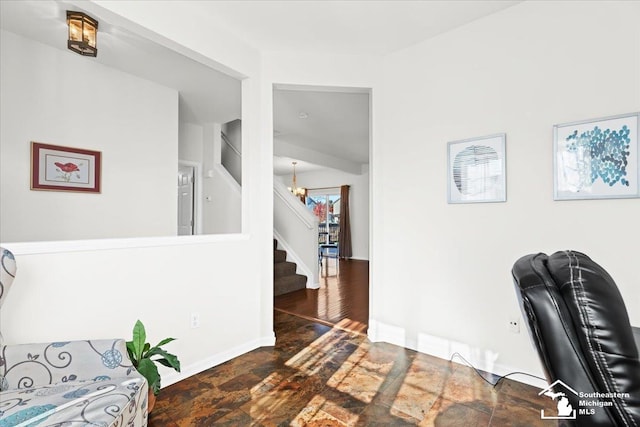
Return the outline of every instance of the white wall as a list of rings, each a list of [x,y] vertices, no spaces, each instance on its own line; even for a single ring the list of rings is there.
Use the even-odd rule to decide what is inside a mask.
[[[356,175],[332,169],[327,169],[320,171],[314,171],[296,174],[298,186],[306,188],[333,187],[338,187],[342,185],[350,185],[350,211],[352,242],[352,251],[354,259],[369,260],[369,173],[364,173],[360,175]],[[291,182],[290,176],[285,182]],[[339,195],[339,188],[337,192]]]
[[[274,179],[273,193],[274,197],[273,205],[274,215],[274,237],[278,242],[278,248],[287,251],[287,260],[296,263],[297,267],[296,272],[307,277],[306,288],[319,289],[318,236],[318,220],[300,201],[297,197],[293,196],[283,182],[278,179]]]
[[[178,96],[176,91],[96,63],[89,58],[34,42],[2,30],[0,57],[1,122],[0,139],[1,174],[0,187],[3,202],[0,206],[0,241],[30,241],[143,236],[164,236],[176,234],[176,214],[175,177],[177,168]],[[30,141],[101,151],[102,155],[101,194],[30,190]]]
[[[297,54],[278,52],[267,52],[263,58],[264,81],[263,104],[266,117],[272,117],[272,97],[274,84],[354,88],[367,89],[376,87],[380,85],[378,74],[381,57],[370,55]],[[357,175],[335,170],[334,179],[311,173],[297,174],[298,185],[311,187],[347,184],[354,184],[352,207],[352,214],[355,218],[352,231],[354,241],[353,252],[355,258],[373,259],[372,237],[376,231],[371,228],[371,218],[376,215],[369,206],[373,201],[370,196],[376,177],[369,172]],[[281,177],[284,184],[290,186],[291,176]],[[370,156],[375,158],[375,147],[371,146]],[[273,130],[270,126],[266,131],[269,135],[273,135]],[[377,267],[371,264],[369,268],[373,271]],[[371,93],[371,99],[375,100],[375,93]],[[309,175],[309,185],[305,175]],[[275,144],[271,137],[271,145]]]
[[[224,234],[241,232],[242,207],[241,202],[241,189],[239,185],[220,163],[221,154],[220,131],[220,124],[210,123],[203,126],[190,123],[180,123],[180,142],[179,147],[180,159],[199,164],[202,176],[198,177],[197,185],[202,185],[202,191],[197,191],[197,196],[202,198],[196,202],[203,208],[197,213],[203,216],[198,220],[202,227],[202,234]]]
[[[221,148],[221,163],[239,184],[242,185],[242,177],[241,173],[242,165],[242,159],[241,155],[242,151],[241,143],[242,133],[242,127],[241,120],[237,119],[222,125],[222,131],[226,136],[229,143],[238,151],[239,155],[227,144],[222,141]]]
[[[219,233],[236,233],[241,231],[241,189],[239,185],[224,167],[217,163],[212,170],[214,176],[205,178],[206,197],[210,198],[204,202],[207,209],[207,214],[205,232],[214,234]]]
[[[234,356],[269,343],[257,335],[257,298],[246,291],[255,287],[255,273],[243,261],[248,241],[244,239],[225,239],[222,235],[214,242],[189,244],[187,240],[196,238],[177,238],[185,244],[162,245],[162,239],[153,239],[150,247],[139,246],[140,239],[130,248],[101,249],[85,250],[82,243],[56,253],[22,255],[20,245],[9,245],[17,254],[18,273],[2,310],[0,322],[6,343],[42,342],[119,337],[131,339],[131,331],[137,318],[145,323],[150,341],[154,344],[169,335],[178,339],[165,348],[179,356],[184,370],[181,377],[163,368],[163,385],[226,360],[228,355]],[[190,330],[189,321],[192,312],[200,313],[201,328]]]
[[[640,206],[637,200],[551,202],[551,126],[555,123],[639,110],[640,104],[638,2],[534,2],[521,4],[386,58],[381,78],[379,58],[319,55],[260,54],[208,24],[202,14],[192,13],[199,3],[154,2],[152,14],[147,2],[98,2],[108,10],[249,77],[243,81],[243,150],[242,235],[123,241],[108,249],[67,248],[54,245],[32,248],[14,244],[20,271],[0,319],[6,342],[127,335],[136,317],[147,322],[152,340],[171,335],[180,340],[169,345],[182,359],[186,373],[232,353],[273,340],[272,307],[272,99],[273,83],[373,87],[371,254],[371,330],[374,340],[386,336],[416,347],[443,336],[445,344],[459,341],[477,353],[493,352],[499,365],[539,372],[537,360],[525,334],[515,335],[507,333],[507,316],[518,310],[509,272],[514,259],[526,253],[571,247],[585,251],[606,267],[618,282],[635,324],[640,323],[637,274],[633,268],[639,238],[637,222],[608,221],[604,218],[639,218]],[[487,205],[446,205],[446,141],[497,132],[507,132],[508,203]],[[188,326],[188,314],[193,309],[201,310],[202,327],[193,331]],[[606,54],[613,58],[629,58],[626,67],[595,60]],[[470,233],[470,217],[484,220],[481,232]],[[83,7],[93,13],[102,9],[89,2]],[[180,21],[195,20],[194,26],[175,26]],[[73,310],[51,310],[73,304]]]
[[[215,236],[101,240],[7,245],[16,255],[19,272],[0,316],[0,323],[6,343],[117,336],[128,338],[136,318],[142,319],[148,328],[151,342],[171,335],[179,340],[166,347],[179,356],[183,366],[183,374],[162,376],[164,385],[258,346],[273,344],[272,171],[272,151],[260,139],[265,121],[261,116],[260,55],[235,38],[208,25],[203,15],[192,10],[199,3],[150,2],[73,2],[94,16],[115,26],[121,25],[161,43],[183,48],[184,53],[196,52],[205,63],[217,64],[246,77],[242,84],[243,146],[247,155],[243,157],[242,234]],[[201,313],[200,329],[189,329],[189,315],[193,310]],[[193,25],[177,29],[176,21],[191,21]],[[175,185],[175,171],[171,180]]]
[[[204,142],[204,131],[203,126],[196,124],[184,122],[179,122],[179,159],[203,164]]]
[[[376,135],[374,145],[381,150],[373,169],[378,184],[372,191],[381,211],[374,221],[376,256],[373,263],[383,263],[382,274],[373,274],[372,334],[447,356],[458,346],[486,369],[498,372],[514,369],[540,373],[539,363],[523,327],[521,335],[508,332],[508,316],[519,313],[510,271],[514,261],[525,254],[570,249],[583,251],[605,267],[617,281],[634,324],[640,325],[640,284],[637,272],[640,207],[639,199],[553,202],[552,185],[552,125],[640,110],[640,3],[632,2],[526,2],[388,56],[384,61],[384,82],[374,111]],[[446,204],[446,142],[501,132],[507,134],[507,203],[452,205]]]

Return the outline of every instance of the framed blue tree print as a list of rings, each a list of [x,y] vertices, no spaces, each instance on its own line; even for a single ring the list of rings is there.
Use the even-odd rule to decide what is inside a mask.
[[[639,135],[640,112],[628,114],[556,125],[554,129],[554,200],[596,199],[615,198],[640,198]]]

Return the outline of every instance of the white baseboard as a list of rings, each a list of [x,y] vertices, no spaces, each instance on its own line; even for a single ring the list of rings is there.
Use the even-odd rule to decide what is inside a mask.
[[[275,334],[260,338],[247,342],[194,363],[182,368],[180,373],[173,372],[162,377],[162,388],[166,387],[211,368],[221,364],[241,355],[261,347],[270,346],[275,345]]]
[[[499,376],[523,370],[501,364],[496,362],[498,355],[490,350],[475,348],[468,344],[426,334],[420,333],[417,339],[407,338],[404,328],[369,319],[368,338],[373,342],[385,342],[414,350],[419,352],[467,366],[466,362],[457,357],[452,357],[455,352],[459,354],[477,369]],[[548,386],[547,382],[529,376],[529,375],[510,375],[509,378],[543,389]],[[540,372],[533,373],[527,372],[527,374],[538,376],[543,376]]]

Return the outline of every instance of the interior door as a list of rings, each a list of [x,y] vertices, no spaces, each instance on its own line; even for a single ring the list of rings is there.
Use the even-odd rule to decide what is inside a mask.
[[[179,165],[178,176],[178,214],[177,218],[178,224],[178,235],[194,235],[194,176],[195,168],[192,166]]]

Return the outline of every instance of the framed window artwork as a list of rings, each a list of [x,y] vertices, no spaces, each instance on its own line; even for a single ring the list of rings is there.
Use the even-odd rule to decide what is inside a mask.
[[[628,114],[556,125],[554,129],[554,200],[561,200],[619,198],[631,198],[640,197],[640,180],[638,132],[640,113]]]
[[[101,152],[83,149],[31,142],[31,190],[38,190],[69,191],[79,192],[100,193],[101,189]]]
[[[505,156],[506,134],[497,134],[488,136],[449,142],[448,147],[448,203],[468,203],[501,202],[506,202],[506,165]]]

